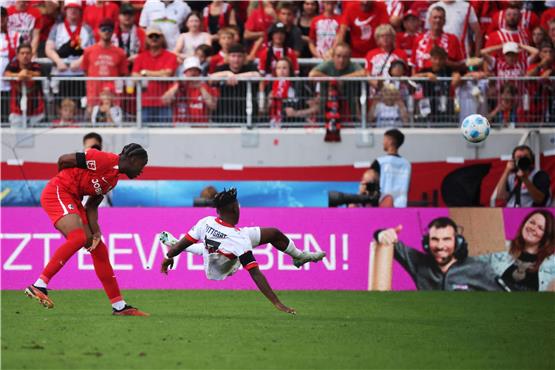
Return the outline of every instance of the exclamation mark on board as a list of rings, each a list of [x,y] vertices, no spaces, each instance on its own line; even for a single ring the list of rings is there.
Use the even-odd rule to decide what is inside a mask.
[[[342,247],[343,265],[343,270],[348,270],[349,266],[348,265],[348,234],[342,234]]]

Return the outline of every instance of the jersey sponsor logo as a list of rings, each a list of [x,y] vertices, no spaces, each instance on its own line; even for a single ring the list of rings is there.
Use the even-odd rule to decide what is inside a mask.
[[[102,193],[102,188],[100,184],[98,179],[91,179],[91,182],[95,191],[95,192],[97,195],[101,195],[103,192]]]
[[[371,16],[364,20],[359,20],[359,17],[355,18],[354,22],[356,26],[361,27],[365,26],[366,25],[372,21],[372,19],[376,16]]]
[[[87,168],[87,169],[95,171],[96,169],[96,161],[94,160],[88,160],[87,162],[86,160]]]

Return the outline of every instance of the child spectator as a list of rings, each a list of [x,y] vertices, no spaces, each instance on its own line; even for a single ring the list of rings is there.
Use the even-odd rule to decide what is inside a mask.
[[[201,75],[203,76],[207,76],[209,67],[209,62],[212,52],[212,48],[208,45],[204,44],[196,47],[194,56],[196,56],[199,60],[201,67]]]
[[[336,15],[334,12],[337,1],[323,1],[323,13],[313,18],[310,26],[309,37],[309,47],[313,57],[318,58],[327,59],[331,59],[331,52],[340,24],[340,16]]]
[[[196,48],[200,45],[212,45],[212,39],[210,34],[206,32],[202,32],[202,20],[200,14],[194,11],[187,16],[185,23],[187,32],[181,34],[178,39],[174,50],[173,51],[177,56],[179,62],[183,62],[188,57],[194,56]]]
[[[430,122],[438,123],[441,122],[453,122],[454,107],[453,99],[450,99],[451,93],[451,89],[460,85],[461,79],[461,74],[447,65],[448,54],[444,49],[438,46],[434,46],[430,52],[430,67],[421,69],[420,72],[415,74],[414,77],[424,77],[430,79],[423,82],[424,97],[419,103],[420,115]],[[450,77],[452,81],[438,81],[436,77]]]
[[[408,114],[406,106],[402,99],[400,92],[393,84],[384,84],[378,95],[378,99],[374,99],[370,112],[370,120],[376,122],[376,127],[381,128],[387,128],[400,127],[407,123],[408,123]]]
[[[211,42],[218,43],[218,31],[225,27],[237,25],[235,11],[230,4],[221,0],[215,0],[208,3],[210,4],[203,9],[203,27],[205,31],[211,35]]]
[[[198,81],[186,81],[182,82],[176,82],[162,97],[163,102],[169,106],[173,101],[173,121],[175,126],[182,125],[188,123],[204,123],[209,122],[210,112],[214,110],[216,106],[215,90],[204,82]],[[201,74],[201,64],[198,58],[193,56],[186,59],[183,64],[183,68],[185,77],[199,77]]]
[[[228,56],[230,46],[234,43],[234,32],[228,27],[220,29],[218,33],[218,42],[221,48],[219,52],[211,57],[209,62],[208,73],[210,74],[215,72],[216,68],[222,65],[227,63],[227,54]]]
[[[514,128],[516,123],[520,121],[518,111],[519,102],[518,91],[516,87],[510,83],[506,83],[503,87],[496,107],[489,113],[487,118],[492,125],[499,127],[509,127]]]
[[[285,24],[286,34],[285,45],[289,48],[293,49],[297,56],[299,56],[301,52],[303,47],[302,32],[300,28],[295,24],[296,18],[296,11],[295,7],[292,2],[284,1],[280,3],[278,10],[278,22]]]
[[[100,93],[99,98],[99,104],[94,106],[92,110],[91,119],[93,126],[121,126],[123,118],[123,113],[122,109],[114,104],[114,95],[110,90],[106,89]]]
[[[66,98],[62,100],[60,106],[60,110],[59,112],[60,118],[53,121],[53,124],[57,127],[77,127],[76,124],[75,116],[77,112],[77,107],[74,101],[70,99]]]
[[[285,45],[286,35],[287,37],[286,27],[283,23],[277,22],[272,26],[268,32],[270,41],[268,45],[258,52],[259,63],[258,67],[262,76],[274,74],[277,60],[286,57],[290,59],[293,65],[293,68],[295,75],[299,75],[299,66],[296,54],[293,49]]]

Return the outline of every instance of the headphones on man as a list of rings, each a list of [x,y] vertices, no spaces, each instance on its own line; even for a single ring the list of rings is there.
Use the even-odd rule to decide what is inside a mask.
[[[462,261],[467,258],[468,254],[468,244],[463,235],[458,232],[458,225],[451,219],[447,217],[440,217],[432,220],[428,226],[428,230],[433,227],[438,228],[442,228],[450,226],[455,230],[455,245],[454,256],[458,261]],[[422,247],[427,253],[431,254],[430,247],[430,237],[428,233],[425,233],[422,238]]]

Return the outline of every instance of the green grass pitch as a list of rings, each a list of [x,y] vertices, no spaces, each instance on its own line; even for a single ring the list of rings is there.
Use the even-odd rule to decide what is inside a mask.
[[[52,310],[46,310],[19,291],[2,291],[1,365],[3,369],[140,369],[214,368],[244,369],[295,368],[332,368],[336,369],[363,368],[543,369],[555,369],[555,294],[408,292],[375,293],[365,292],[284,291],[278,293],[284,303],[297,309],[299,315],[293,316],[278,312],[258,291],[126,291],[127,302],[151,313],[151,317],[113,317],[108,302],[101,291],[51,291],[56,307]]]

